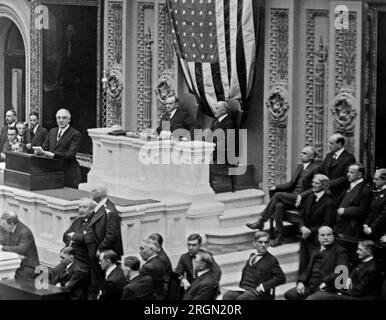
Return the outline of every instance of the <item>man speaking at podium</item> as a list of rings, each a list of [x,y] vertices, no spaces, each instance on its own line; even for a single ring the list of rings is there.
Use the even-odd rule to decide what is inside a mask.
[[[59,159],[63,159],[64,184],[66,187],[75,188],[77,189],[81,179],[80,166],[76,159],[76,155],[81,145],[81,135],[79,131],[70,126],[71,116],[70,112],[66,109],[61,109],[57,111],[56,116],[58,127],[50,130],[43,144],[42,148],[44,151],[37,151],[37,155],[43,155],[50,158]]]

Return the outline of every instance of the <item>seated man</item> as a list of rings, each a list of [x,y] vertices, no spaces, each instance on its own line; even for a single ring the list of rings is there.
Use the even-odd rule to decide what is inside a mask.
[[[333,242],[335,241],[332,228],[325,226],[319,227],[318,236],[320,244],[320,248],[316,249],[311,256],[308,266],[299,277],[295,288],[288,290],[285,294],[285,298],[288,300],[303,300],[320,290],[321,291],[328,290],[332,292],[336,291],[335,286],[335,279],[339,274],[334,272],[337,266],[348,266],[348,259],[346,249]]]
[[[363,178],[365,174],[365,169],[363,165],[359,164],[353,164],[349,166],[347,175],[350,185],[342,195],[339,201],[337,213],[337,223],[334,229],[338,235],[339,243],[347,249],[351,260],[355,265],[356,259],[356,255],[355,253],[358,241],[362,233],[363,226],[371,199],[371,191],[364,181]]]
[[[375,241],[378,241],[382,235],[386,234],[386,169],[381,169],[377,170],[374,174],[373,180],[375,188],[375,191],[373,191],[373,196],[368,211],[368,215],[365,221],[363,226],[363,230],[367,237],[368,237]]]
[[[123,271],[121,267],[117,265],[118,257],[116,253],[112,250],[106,250],[101,253],[99,258],[100,262],[101,269],[105,272],[105,280],[102,287],[98,300],[120,300],[122,295],[123,289],[126,283],[126,279]]]
[[[70,300],[84,300],[86,297],[86,282],[87,274],[84,270],[79,267],[78,263],[75,259],[75,252],[74,248],[70,247],[66,247],[61,250],[60,255],[60,264],[54,268],[50,274],[50,283],[58,286],[70,292]]]
[[[313,251],[320,246],[318,239],[318,229],[324,225],[334,227],[336,220],[336,207],[335,203],[332,199],[326,192],[328,188],[329,180],[327,176],[319,174],[316,174],[312,181],[312,193],[306,196],[302,207],[300,213],[299,229],[302,235],[302,238],[300,244],[299,269],[299,276],[304,270],[309,262],[310,257]]]
[[[140,254],[142,258],[145,262],[140,270],[140,275],[145,276],[149,276],[153,279],[153,284],[154,294],[155,300],[163,300],[165,297],[164,285],[165,281],[165,276],[166,272],[165,265],[160,258],[157,251],[157,248],[153,241],[143,240],[140,247]]]
[[[297,167],[292,180],[287,183],[275,186],[270,189],[270,194],[274,192],[274,194],[267,206],[263,211],[258,219],[255,223],[248,223],[247,226],[253,230],[258,229],[262,230],[264,226],[264,222],[273,216],[276,220],[276,225],[277,239],[273,245],[281,245],[283,238],[283,221],[285,218],[285,210],[299,208],[302,197],[310,193],[311,183],[312,179],[318,168],[318,164],[314,160],[316,156],[316,152],[314,148],[310,146],[305,146],[300,155],[301,162]]]
[[[165,293],[166,295],[168,290],[169,284],[170,274],[173,270],[171,262],[168,256],[162,247],[163,241],[163,237],[158,233],[152,233],[148,238],[148,240],[153,241],[156,247],[158,256],[159,256],[160,260],[164,263],[165,270],[165,274],[164,281],[165,279],[164,288]]]
[[[166,98],[166,111],[161,118],[160,124],[156,131],[161,137],[166,138],[170,138],[174,131],[178,129],[183,129],[187,130],[190,134],[190,140],[193,140],[194,134],[194,129],[200,129],[201,127],[199,123],[187,112],[180,109],[179,104],[179,99],[174,95]]]
[[[286,282],[286,278],[277,259],[273,255],[268,252],[269,240],[269,235],[265,232],[255,232],[253,245],[257,252],[251,255],[242,271],[242,275],[239,287],[246,291],[229,291],[224,295],[223,300],[274,300],[274,288]]]
[[[5,161],[6,157],[5,152],[24,152],[24,144],[17,140],[17,131],[16,127],[10,127],[9,129],[8,127],[8,132],[7,136],[8,140],[4,143],[1,154],[0,155],[0,161]]]
[[[181,286],[183,286],[185,290],[189,288],[195,277],[196,277],[194,273],[193,262],[196,258],[197,253],[201,250],[202,240],[201,236],[198,234],[191,234],[188,238],[187,244],[188,252],[182,255],[179,260],[175,272],[180,275],[181,282]],[[221,269],[213,258],[212,271],[213,271],[217,281],[220,282],[221,276]]]
[[[197,273],[197,277],[193,280],[191,284],[184,294],[183,300],[215,300],[218,291],[219,283],[213,271],[213,259],[212,254],[203,250],[199,250],[194,261],[194,268]]]
[[[17,130],[17,140],[25,145],[26,145],[27,141],[27,139],[26,126],[24,122],[17,122],[16,126]]]
[[[38,253],[33,235],[30,229],[19,220],[17,215],[14,212],[9,211],[2,213],[0,220],[0,227],[6,231],[8,236],[2,239],[0,245],[0,251],[14,252],[22,256],[22,260],[20,266],[15,273],[15,280],[29,280],[35,278],[35,269],[39,264]]]
[[[337,292],[319,291],[313,295],[312,300],[372,300],[377,299],[379,288],[379,276],[377,263],[375,260],[374,255],[375,245],[373,241],[369,240],[359,242],[357,250],[358,258],[361,262],[352,270],[345,286]]]
[[[16,128],[17,118],[17,113],[15,109],[10,109],[6,111],[5,116],[5,121],[6,125],[0,129],[0,150],[3,150],[3,146],[6,141],[8,140],[7,138],[8,128],[12,128],[10,127]]]
[[[124,259],[124,264],[126,268],[127,273],[126,278],[128,278],[128,284],[124,287],[122,296],[121,300],[154,300],[154,294],[153,281],[151,276],[144,276],[139,274],[140,266],[140,262],[138,258],[134,256],[129,256]]]

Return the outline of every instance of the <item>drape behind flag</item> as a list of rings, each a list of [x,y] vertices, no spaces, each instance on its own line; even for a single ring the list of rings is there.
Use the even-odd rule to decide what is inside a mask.
[[[247,107],[250,94],[253,86],[256,56],[259,32],[259,20],[262,0],[167,0],[168,10],[174,41],[174,46],[186,80],[190,90],[198,97],[202,109],[207,115],[212,115],[212,110],[216,102],[231,99],[238,99],[245,110]]]

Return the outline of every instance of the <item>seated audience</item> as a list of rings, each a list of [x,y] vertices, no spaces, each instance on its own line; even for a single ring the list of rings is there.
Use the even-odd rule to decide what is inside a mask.
[[[17,140],[17,130],[15,127],[11,127],[8,129],[8,133],[7,135],[8,139],[3,145],[2,151],[0,155],[0,161],[5,161],[6,157],[5,153],[8,152],[24,152],[24,148],[23,143]]]
[[[39,264],[38,254],[33,234],[29,228],[20,221],[15,213],[11,211],[6,211],[1,215],[0,222],[0,227],[6,231],[6,236],[1,240],[0,247],[0,251],[14,252],[21,256],[22,260],[20,266],[15,273],[15,281],[35,279],[35,269]]]
[[[286,278],[277,259],[267,250],[269,245],[269,235],[265,232],[260,231],[255,233],[254,238],[253,245],[256,250],[255,254],[252,253],[245,266],[243,269],[241,280],[238,286],[244,291],[229,291],[224,295],[223,300],[274,300],[274,291],[276,287],[286,282]]]
[[[105,273],[105,280],[102,287],[98,300],[120,300],[122,295],[123,289],[126,283],[126,279],[123,271],[121,267],[117,265],[118,257],[116,253],[112,250],[107,250],[100,253],[99,259],[101,268]]]
[[[67,291],[69,291],[71,300],[84,300],[86,297],[86,284],[87,274],[85,270],[81,269],[78,263],[75,259],[75,252],[74,248],[70,247],[66,247],[61,250],[60,255],[60,264],[55,267],[50,274],[50,284],[59,286]]]
[[[216,278],[216,275],[213,271],[213,259],[212,254],[203,250],[199,250],[194,261],[194,269],[197,274],[197,276],[192,282],[189,287],[184,294],[183,300],[215,300],[218,292],[219,282]]]
[[[261,214],[256,222],[252,223],[247,223],[247,227],[254,230],[258,229],[263,230],[265,222],[271,218],[269,217],[274,217],[276,224],[276,238],[272,245],[274,246],[282,244],[283,240],[283,234],[284,230],[282,221],[286,219],[285,210],[299,208],[301,199],[305,197],[310,191],[312,179],[319,165],[314,161],[316,156],[316,152],[314,148],[310,146],[305,146],[300,155],[301,163],[298,165],[292,178],[289,182],[271,187],[269,191],[271,198],[268,204]]]
[[[332,292],[336,292],[335,285],[335,280],[339,273],[335,273],[336,266],[348,266],[348,259],[346,249],[335,243],[335,239],[331,228],[327,226],[319,227],[318,236],[320,247],[314,251],[310,258],[309,264],[299,277],[295,288],[288,290],[285,294],[285,298],[288,300],[302,300],[307,298],[312,299],[312,295],[317,292],[327,290]]]
[[[359,164],[354,164],[349,166],[347,176],[350,183],[349,187],[345,191],[339,200],[337,214],[337,223],[334,229],[337,234],[339,243],[347,249],[352,264],[356,264],[357,261],[356,254],[357,243],[362,235],[363,224],[365,220],[371,199],[371,191],[364,181],[365,169],[363,165]]]
[[[352,271],[346,283],[339,283],[344,287],[335,292],[330,292],[329,290],[316,292],[311,299],[316,300],[373,300],[377,298],[380,286],[379,283],[379,276],[377,264],[374,258],[375,243],[370,240],[360,241],[358,245],[357,254],[360,262]]]
[[[124,266],[126,267],[127,273],[126,277],[129,283],[124,287],[122,296],[121,300],[154,300],[154,294],[153,281],[151,276],[144,276],[139,273],[140,268],[141,264],[138,258],[134,256],[129,256],[124,259]]]
[[[304,270],[309,262],[310,257],[313,251],[320,246],[318,239],[318,229],[324,225],[332,227],[335,225],[336,219],[336,208],[335,203],[327,193],[329,179],[326,175],[316,174],[312,181],[312,193],[306,196],[303,201],[303,205],[300,211],[299,229],[302,237],[300,243],[299,268],[299,276]]]
[[[193,262],[196,258],[197,253],[201,250],[202,240],[201,236],[198,234],[191,234],[188,238],[187,244],[188,252],[182,255],[179,260],[175,272],[180,275],[181,282],[181,286],[183,286],[185,290],[188,289],[192,282],[196,276],[194,272]],[[217,281],[220,282],[221,276],[221,270],[217,263],[213,260],[212,268]]]
[[[149,276],[152,278],[153,282],[154,296],[156,300],[163,300],[165,297],[164,284],[166,271],[164,262],[160,258],[157,251],[157,248],[153,241],[143,240],[140,247],[140,255],[145,262],[140,270],[140,275],[145,276]]]
[[[159,256],[160,260],[164,263],[165,270],[165,274],[164,281],[165,279],[164,288],[165,294],[166,296],[168,290],[169,284],[170,274],[173,270],[171,262],[168,256],[162,247],[163,243],[163,237],[158,233],[152,233],[148,238],[148,240],[153,241],[156,247],[158,256]]]
[[[365,221],[363,227],[363,231],[367,237],[375,241],[378,241],[382,235],[386,234],[386,169],[378,169],[374,174],[373,180],[375,188],[373,192],[372,200],[369,207],[367,219]]]

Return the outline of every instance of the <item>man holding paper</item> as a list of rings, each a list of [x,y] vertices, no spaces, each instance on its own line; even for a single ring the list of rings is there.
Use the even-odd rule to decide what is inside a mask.
[[[81,179],[80,166],[76,159],[76,155],[81,145],[81,135],[79,131],[70,126],[71,116],[70,112],[64,108],[57,111],[56,116],[58,127],[50,130],[44,142],[41,150],[38,148],[34,148],[36,155],[43,155],[50,158],[63,159],[64,181],[65,186],[77,189]]]

